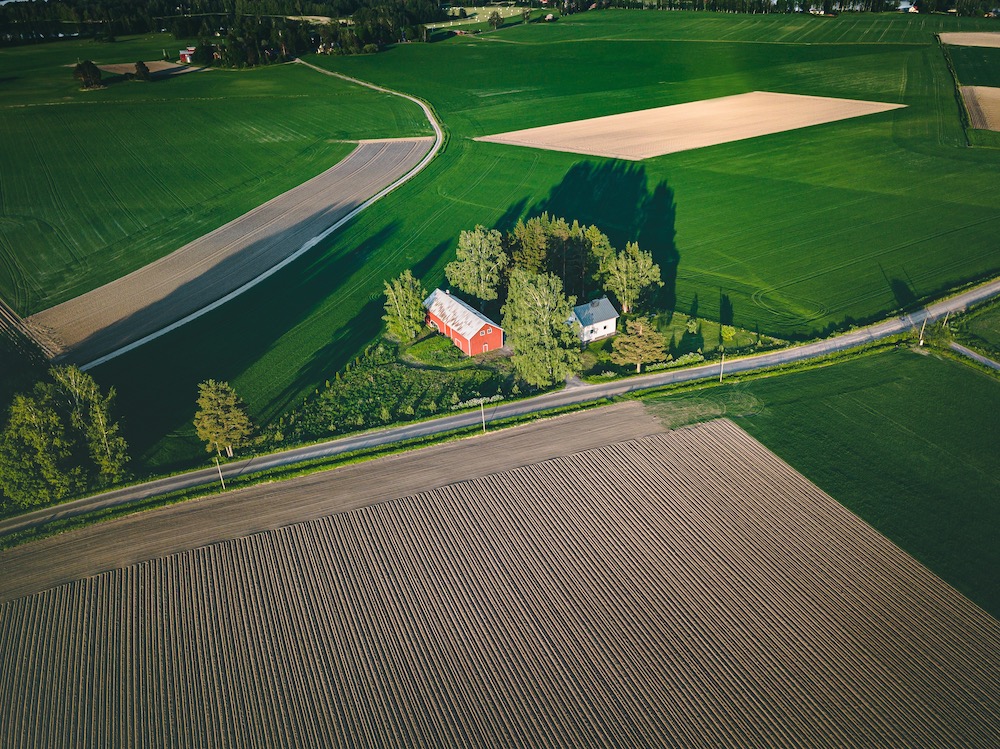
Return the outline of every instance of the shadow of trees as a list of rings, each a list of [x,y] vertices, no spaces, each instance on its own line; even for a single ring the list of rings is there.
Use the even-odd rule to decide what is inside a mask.
[[[535,216],[547,211],[549,215],[596,226],[605,233],[616,248],[623,248],[627,242],[634,241],[644,250],[650,252],[660,268],[663,285],[649,301],[657,307],[673,311],[676,304],[676,283],[680,254],[676,244],[676,204],[674,192],[664,180],[651,186],[644,165],[619,161],[587,162],[576,163],[544,199],[528,207],[525,200],[511,205],[494,226],[503,232],[512,228],[519,218]]]

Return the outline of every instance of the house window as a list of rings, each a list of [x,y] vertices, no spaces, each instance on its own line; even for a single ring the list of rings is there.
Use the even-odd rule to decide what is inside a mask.
[[[486,331],[486,332],[490,334],[493,332],[492,327],[488,327]]]
[[[480,336],[484,336],[485,335],[485,331],[484,330],[480,330],[479,334]]]

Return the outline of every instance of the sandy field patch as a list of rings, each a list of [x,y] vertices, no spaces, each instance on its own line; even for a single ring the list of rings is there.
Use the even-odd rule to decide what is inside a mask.
[[[5,677],[0,681],[0,745],[17,749],[41,746],[147,746],[614,747],[688,746],[751,747],[995,746],[1000,730],[1000,625],[728,421],[720,420],[549,459],[372,505],[116,569],[0,605],[0,642]],[[268,487],[275,505],[284,503],[286,483]]]
[[[939,35],[941,43],[957,46],[965,46],[988,47],[1000,48],[1000,32],[946,32]]]
[[[151,74],[155,74],[170,75],[195,71],[201,69],[199,68],[161,60],[144,61]],[[130,73],[135,74],[135,63],[121,63],[117,64],[100,64],[96,67],[105,72],[117,75],[122,75]]]
[[[973,128],[996,131],[1000,132],[1000,88],[980,86],[962,86],[961,91],[964,102],[970,118],[970,123]]]
[[[358,206],[416,166],[433,145],[433,137],[363,141],[351,154],[330,169],[161,259],[90,292],[26,318],[26,323],[47,348],[82,365],[157,331],[236,290],[284,260]]]
[[[906,105],[876,102],[765,92],[752,92],[744,94],[534,128],[481,137],[476,140],[629,160],[637,160],[812,126],[901,108]]]

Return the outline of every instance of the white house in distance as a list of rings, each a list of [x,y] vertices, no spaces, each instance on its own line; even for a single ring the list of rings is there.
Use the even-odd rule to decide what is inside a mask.
[[[581,325],[580,338],[582,343],[587,344],[596,340],[614,335],[617,331],[617,320],[620,316],[606,296],[584,304],[574,307],[574,315]]]
[[[498,325],[459,299],[452,296],[449,292],[435,289],[423,303],[427,311],[427,324],[437,329],[441,334],[446,336],[467,355],[471,356],[499,349],[503,344],[503,331]]]

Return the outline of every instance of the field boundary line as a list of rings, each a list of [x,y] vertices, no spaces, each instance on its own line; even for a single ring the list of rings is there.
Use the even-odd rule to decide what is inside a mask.
[[[424,113],[434,132],[434,143],[421,160],[409,171],[373,195],[318,235],[308,240],[297,250],[249,281],[220,298],[160,329],[80,366],[81,371],[87,371],[136,349],[197,319],[231,301],[261,283],[299,258],[332,234],[344,226],[373,204],[407,182],[421,172],[440,151],[444,143],[444,131],[429,105],[413,96],[378,86],[361,80],[323,69],[310,63],[296,59],[297,62],[322,73],[382,92],[402,97],[416,103]]]

